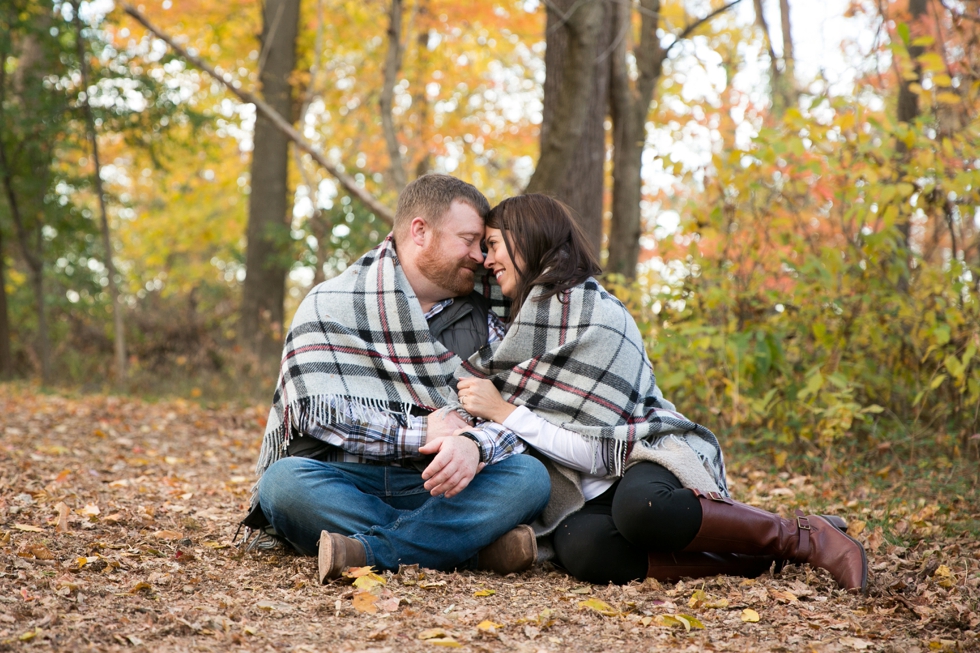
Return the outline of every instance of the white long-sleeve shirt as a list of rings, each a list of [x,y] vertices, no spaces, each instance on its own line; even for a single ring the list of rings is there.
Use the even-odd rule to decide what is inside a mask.
[[[554,425],[535,414],[524,406],[516,408],[503,422],[504,427],[518,434],[522,440],[558,463],[581,472],[582,488],[586,500],[594,499],[610,488],[616,479],[605,476],[607,471],[602,460],[596,460],[592,444],[579,434]],[[599,474],[593,473],[593,467]]]

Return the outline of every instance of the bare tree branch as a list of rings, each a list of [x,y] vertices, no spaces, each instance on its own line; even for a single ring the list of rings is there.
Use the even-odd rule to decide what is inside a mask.
[[[687,26],[665,50],[664,55],[664,59],[668,56],[670,51],[675,45],[689,36],[702,25],[717,16],[727,11],[742,1],[740,0],[732,0],[732,1],[714,10],[702,18]]]
[[[236,87],[231,80],[219,74],[210,66],[174,42],[172,38],[154,25],[138,10],[129,5],[125,5],[123,10],[157,37],[166,43],[186,60],[218,81],[243,102],[251,104],[301,149],[306,152],[337,180],[346,191],[360,201],[381,219],[389,224],[393,223],[394,215],[390,208],[384,205],[365,189],[357,184],[355,179],[327,160],[323,154],[308,142],[296,129],[268,104],[253,94]]]

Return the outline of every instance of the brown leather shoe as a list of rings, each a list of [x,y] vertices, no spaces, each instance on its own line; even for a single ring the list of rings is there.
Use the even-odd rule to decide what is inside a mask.
[[[527,525],[519,525],[479,551],[477,565],[479,570],[488,570],[504,575],[525,570],[533,565],[537,557],[537,547],[536,538],[532,528]]]
[[[346,567],[364,566],[366,562],[366,554],[363,546],[358,540],[325,531],[321,531],[318,549],[318,556],[319,578],[321,584],[325,584],[328,580],[338,578]]]
[[[829,571],[841,588],[867,590],[867,557],[862,545],[835,527],[836,519],[830,521],[818,515],[803,516],[801,511],[795,520],[785,519],[763,510],[740,503],[716,493],[707,494],[693,489],[699,499],[702,510],[702,525],[694,539],[684,550],[771,556],[787,562],[798,563],[804,562]]]

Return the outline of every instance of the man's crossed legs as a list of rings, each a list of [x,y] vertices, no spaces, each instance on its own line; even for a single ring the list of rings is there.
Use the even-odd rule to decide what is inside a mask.
[[[462,492],[450,498],[430,496],[420,472],[411,469],[381,465],[320,461],[297,457],[284,458],[271,466],[261,478],[258,490],[263,513],[281,537],[303,554],[316,556],[321,530],[354,538],[365,548],[366,564],[381,569],[397,570],[399,564],[415,564],[434,569],[476,568],[477,552],[518,525],[530,522],[544,509],[550,495],[550,481],[544,465],[530,455],[515,455],[482,469]]]

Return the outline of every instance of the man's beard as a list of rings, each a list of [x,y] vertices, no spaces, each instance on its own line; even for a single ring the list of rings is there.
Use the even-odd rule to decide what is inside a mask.
[[[417,260],[417,264],[420,271],[428,280],[449,292],[455,297],[470,294],[474,288],[474,273],[478,265],[467,258],[462,260],[451,260],[442,255],[439,248],[441,237],[438,237],[425,249],[420,254]]]

